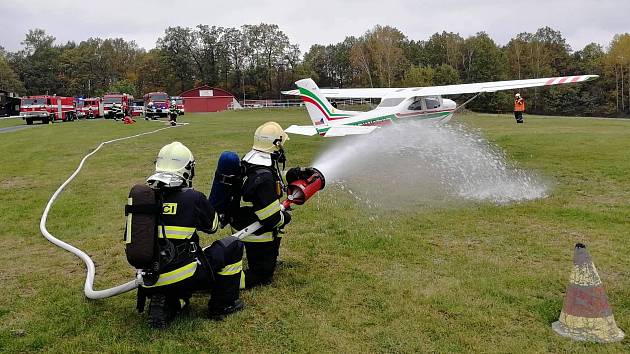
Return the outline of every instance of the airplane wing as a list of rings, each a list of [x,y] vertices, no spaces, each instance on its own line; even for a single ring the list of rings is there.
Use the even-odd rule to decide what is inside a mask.
[[[368,134],[378,128],[377,126],[334,126],[329,128],[324,135],[326,137],[336,137],[349,135],[353,135]],[[317,129],[313,126],[304,126],[292,125],[283,131],[290,134],[295,134],[308,136],[312,136],[318,134]]]
[[[548,86],[581,82],[589,81],[597,78],[599,75],[580,75],[578,76],[571,76],[547,78],[502,81],[453,85],[428,87],[411,89],[413,92],[418,93],[417,96],[450,95],[486,92],[494,92],[504,90],[510,90],[535,87]]]
[[[309,126],[304,126],[292,125],[283,131],[287,132],[285,133],[312,136],[317,134],[317,131],[315,127],[311,125]]]
[[[319,89],[319,90],[324,97],[329,98],[349,99],[354,98],[381,98],[386,96],[391,93],[398,91],[403,91],[407,88],[362,88],[340,89]],[[287,95],[300,96],[299,90],[295,89],[296,90],[282,91],[282,94]]]
[[[579,75],[577,76],[571,76],[544,78],[476,83],[426,87],[404,88],[375,88],[353,89],[320,89],[322,95],[328,98],[382,98],[387,96],[396,97],[451,95],[485,92],[494,92],[504,90],[510,90],[534,87],[549,86],[582,82],[589,81],[598,78],[598,75]],[[299,95],[298,89],[282,92],[291,95]]]
[[[333,126],[325,133],[324,137],[334,137],[350,135],[355,135],[368,134],[379,128],[376,126],[350,126],[344,125],[342,126]]]

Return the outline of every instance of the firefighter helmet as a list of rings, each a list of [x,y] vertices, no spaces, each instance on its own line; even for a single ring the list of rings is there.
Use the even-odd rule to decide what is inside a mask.
[[[285,142],[290,139],[279,124],[275,122],[267,122],[257,128],[254,134],[254,138],[253,149],[261,152],[272,153],[282,149]]]
[[[163,147],[159,152],[155,164],[155,174],[148,178],[146,182],[155,187],[161,186],[170,187],[191,187],[194,174],[195,159],[192,153],[186,146],[176,141]]]

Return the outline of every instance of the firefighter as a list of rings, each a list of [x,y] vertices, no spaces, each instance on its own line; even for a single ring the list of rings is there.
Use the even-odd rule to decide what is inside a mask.
[[[153,102],[149,102],[147,105],[145,112],[145,120],[149,120],[151,118],[154,111],[154,106]]]
[[[169,120],[171,126],[175,126],[177,123],[177,118],[178,112],[176,102],[175,100],[171,100],[168,114]]]
[[[111,107],[111,112],[114,117],[114,121],[118,121],[118,119],[123,117],[123,114],[122,105],[117,103],[113,103]]]
[[[514,108],[514,112],[515,118],[517,123],[523,123],[523,113],[525,110],[525,102],[523,98],[521,97],[520,93],[516,93],[515,96]]]
[[[127,115],[123,119],[123,124],[127,125],[132,124],[134,124],[136,121],[131,117]]]
[[[245,305],[239,298],[239,290],[242,268],[243,245],[241,241],[231,236],[215,241],[210,247],[201,250],[198,232],[215,233],[219,224],[217,216],[204,194],[192,188],[195,160],[190,150],[180,142],[174,142],[163,147],[159,152],[155,166],[155,173],[147,179],[147,183],[162,196],[162,218],[158,233],[160,237],[166,236],[166,242],[160,246],[160,253],[171,254],[173,258],[160,270],[158,279],[150,285],[143,285],[141,289],[142,295],[150,298],[148,318],[150,326],[157,328],[165,328],[170,320],[181,310],[187,306],[193,291],[210,289],[210,298],[208,304],[208,315],[214,319],[221,319],[225,316],[242,309]]]
[[[245,176],[241,192],[242,203],[232,225],[235,229],[241,229],[258,220],[264,226],[254,234],[243,239],[245,246],[248,268],[243,274],[240,285],[247,288],[270,283],[275,270],[282,234],[282,228],[291,221],[291,213],[282,209],[279,199],[283,196],[284,185],[279,165],[285,163],[284,144],[289,138],[280,125],[274,122],[268,122],[255,129],[253,148],[241,160],[245,170]]]

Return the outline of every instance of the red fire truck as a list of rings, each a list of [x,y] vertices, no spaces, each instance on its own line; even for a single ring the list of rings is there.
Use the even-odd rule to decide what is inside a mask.
[[[101,117],[101,98],[88,98],[82,99],[77,100],[77,114],[79,118],[97,118]]]
[[[167,117],[170,106],[168,94],[163,92],[152,92],[144,95],[145,109],[145,118]]]
[[[49,122],[60,121],[74,121],[77,117],[75,103],[73,97],[65,97],[57,96],[41,95],[39,96],[32,96],[22,97],[20,107],[20,115],[29,126],[35,121],[40,121],[45,124]]]
[[[109,93],[104,95],[102,101],[103,109],[105,118],[115,118],[111,108],[115,104],[119,106],[122,110],[123,115],[130,115],[130,110],[131,104],[133,100],[133,96],[123,93]]]

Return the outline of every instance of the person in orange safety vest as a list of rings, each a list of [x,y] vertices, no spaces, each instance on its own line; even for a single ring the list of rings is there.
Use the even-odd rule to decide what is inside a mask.
[[[516,93],[515,95],[514,108],[514,115],[517,123],[523,123],[523,113],[525,110],[525,102],[523,98],[521,97],[520,93]]]

